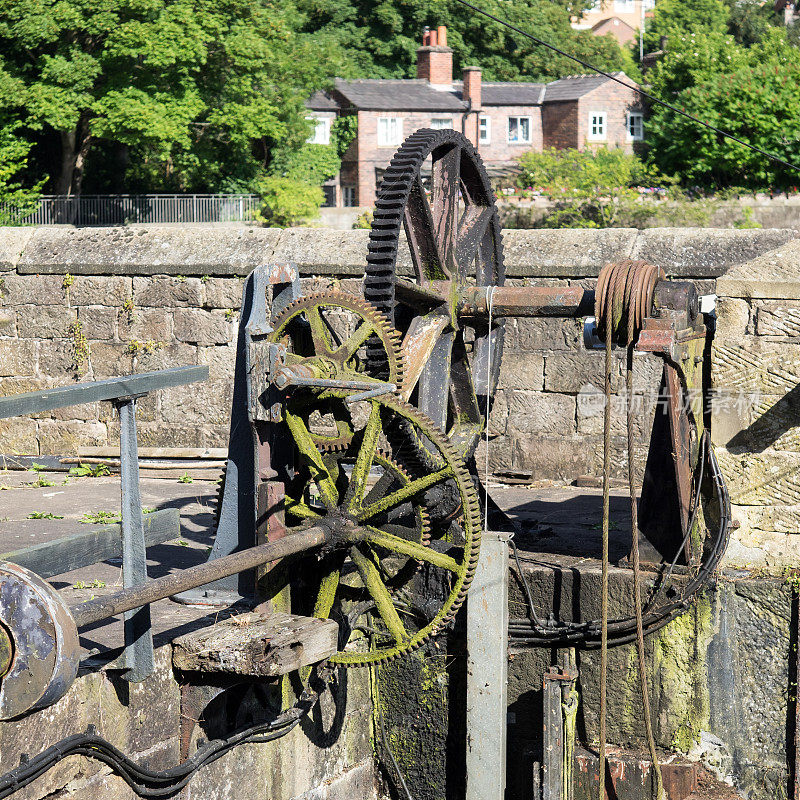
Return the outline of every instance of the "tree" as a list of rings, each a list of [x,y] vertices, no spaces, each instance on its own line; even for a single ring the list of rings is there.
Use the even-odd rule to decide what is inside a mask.
[[[781,29],[773,28],[759,43],[747,48],[736,45],[732,37],[715,34],[689,36],[673,42],[666,56],[653,71],[653,88],[657,95],[689,113],[791,163],[800,163],[800,60]],[[798,184],[798,173],[775,162],[662,107],[656,106],[647,127],[651,161],[663,171],[679,175],[683,183],[707,187],[744,186],[752,188],[785,187]]]
[[[653,20],[645,31],[645,50],[650,53],[658,48],[661,36],[668,36],[670,49],[675,36],[697,33],[726,33],[728,26],[728,8],[722,0],[693,0],[689,3],[684,0],[658,0],[655,6]]]
[[[551,148],[541,152],[531,151],[520,157],[521,172],[516,183],[524,189],[536,189],[555,202],[555,207],[540,221],[540,227],[553,228],[572,227],[593,228],[614,226],[622,214],[631,216],[631,211],[641,196],[635,187],[664,184],[664,178],[635,155],[618,148],[601,148],[584,150]]]
[[[296,35],[304,20],[290,0],[46,0],[0,0],[0,102],[45,141],[54,139],[60,155],[52,187],[57,194],[80,194],[89,154],[101,141],[128,148],[138,162],[163,179],[187,187],[216,187],[230,173],[244,181],[253,180],[276,144],[302,144],[309,134],[303,103],[305,96],[323,84],[329,63],[337,64],[339,56],[305,35]]]
[[[0,122],[0,225],[17,224],[28,214],[34,211],[44,182],[43,180],[30,187],[25,187],[19,175],[26,169],[31,144],[16,134],[20,123]]]
[[[477,15],[453,0],[298,0],[307,20],[305,30],[315,30],[318,36],[332,39],[352,55],[348,73],[340,77],[373,77],[402,78],[415,77],[415,52],[420,45],[423,26],[448,26],[448,45],[453,48],[455,70],[474,63],[482,67],[485,80],[548,80],[583,71],[576,63],[541,46],[499,24]],[[571,54],[607,70],[625,70],[633,79],[638,79],[638,71],[629,52],[610,36],[597,37],[588,31],[576,31],[570,27],[570,4],[562,0],[516,0],[512,4],[501,0],[488,0],[481,5],[486,10]]]
[[[750,46],[763,40],[771,28],[780,23],[780,19],[775,11],[773,2],[764,3],[759,0],[725,0],[728,7],[728,29],[739,44]]]

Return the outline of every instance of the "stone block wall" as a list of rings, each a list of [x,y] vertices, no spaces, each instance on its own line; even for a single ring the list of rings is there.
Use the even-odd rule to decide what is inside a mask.
[[[242,744],[195,773],[188,785],[172,797],[176,800],[329,800],[377,800],[385,796],[378,786],[370,736],[372,708],[367,670],[349,672],[346,696],[323,695],[314,716],[275,742]],[[142,683],[126,683],[116,672],[100,670],[79,677],[65,696],[51,708],[0,724],[0,759],[5,771],[17,765],[22,752],[33,756],[70,735],[84,732],[89,725],[133,760],[153,770],[164,770],[180,763],[181,687],[172,669],[170,644],[156,649],[156,670]],[[134,800],[138,795],[115,773],[98,761],[75,755],[66,758],[26,787],[14,793],[15,800],[75,797],[84,800]],[[259,703],[245,697],[239,707],[243,720],[251,707],[258,713]],[[203,732],[197,726],[192,737],[192,745]]]
[[[243,277],[258,265],[272,261],[296,261],[307,292],[333,286],[360,294],[368,232],[312,229],[279,230],[239,226],[119,228],[0,228],[0,391],[9,394],[133,372],[207,363],[211,375],[207,383],[161,391],[139,403],[141,446],[224,447],[227,443],[235,340]],[[493,470],[528,470],[538,478],[567,480],[600,470],[602,410],[598,407],[596,389],[602,386],[602,353],[584,351],[579,320],[523,319],[509,321],[501,379],[491,419],[490,464]],[[714,277],[789,242],[797,233],[782,230],[610,229],[505,231],[505,257],[510,283],[590,286],[604,262],[626,258],[644,258],[664,267],[671,276],[695,280],[702,293],[714,291]],[[109,404],[95,404],[31,418],[0,421],[0,454],[74,454],[78,447],[114,444],[118,439],[118,425]],[[661,366],[652,356],[637,358],[636,389],[645,396],[654,390]],[[625,469],[623,413],[615,414],[615,469]],[[648,405],[644,402],[639,421],[641,456],[649,434]],[[409,251],[400,249],[399,271],[410,272]],[[764,310],[760,326],[777,325]]]
[[[797,547],[794,540],[800,529],[800,483],[797,476],[800,465],[800,249],[794,241],[731,271],[718,281],[718,322],[712,361],[712,377],[715,394],[712,425],[713,436],[731,494],[735,520],[738,525],[728,556],[729,562],[779,571],[785,567],[795,567]]]

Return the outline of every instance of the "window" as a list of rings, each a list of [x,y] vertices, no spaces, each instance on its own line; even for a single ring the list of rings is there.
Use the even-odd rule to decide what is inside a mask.
[[[479,116],[479,144],[489,144],[491,140],[491,119],[485,116]]]
[[[590,112],[589,115],[588,139],[591,141],[605,141],[607,129],[606,118],[607,116],[605,112]]]
[[[433,118],[431,121],[431,128],[439,130],[440,129],[453,129],[453,118]]]
[[[326,118],[308,117],[307,120],[315,123],[314,131],[307,143],[330,145],[331,118]]]
[[[353,207],[357,206],[356,197],[356,187],[353,185],[342,185],[342,198],[344,207]]]
[[[527,144],[531,142],[531,117],[508,117],[508,142],[512,143]]]
[[[394,117],[383,117],[378,119],[377,138],[377,145],[380,147],[396,146],[402,143],[403,135],[403,122],[402,118]]]
[[[614,5],[614,11],[618,13],[632,13],[636,10],[635,5],[635,0],[615,0]]]
[[[640,141],[644,139],[643,114],[638,112],[629,112],[627,118],[628,141]]]

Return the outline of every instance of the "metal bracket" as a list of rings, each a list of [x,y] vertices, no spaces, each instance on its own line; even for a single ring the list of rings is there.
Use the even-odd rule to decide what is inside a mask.
[[[254,270],[245,280],[237,339],[228,459],[218,525],[209,561],[252,546],[256,543],[256,485],[258,469],[258,445],[251,412],[263,400],[253,396],[256,383],[253,372],[256,367],[252,358],[252,345],[263,346],[258,340],[272,332],[272,322],[281,311],[300,296],[299,272],[296,265],[290,262],[265,265]],[[254,591],[254,580],[251,572],[220,579],[206,586],[176,595],[174,599],[189,604],[216,606],[234,604],[252,596]],[[270,397],[263,399],[269,410],[275,404]],[[277,360],[278,350],[270,352],[270,357]]]
[[[147,582],[147,559],[139,484],[138,452],[135,410],[137,395],[115,401],[120,418],[121,523],[123,546],[123,588],[139,586]],[[122,676],[127,680],[138,683],[153,673],[154,662],[150,607],[144,607],[124,613],[124,628],[125,648],[122,661],[127,671]]]

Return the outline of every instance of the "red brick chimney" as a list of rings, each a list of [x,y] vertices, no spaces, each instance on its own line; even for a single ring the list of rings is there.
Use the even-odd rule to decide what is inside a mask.
[[[417,78],[426,80],[435,85],[452,86],[452,74],[453,52],[447,45],[447,35],[445,26],[439,26],[435,31],[425,30],[423,34],[423,44],[417,51]]]
[[[481,68],[473,66],[464,67],[463,74],[463,87],[462,96],[463,100],[469,102],[471,110],[477,110],[481,108]]]

